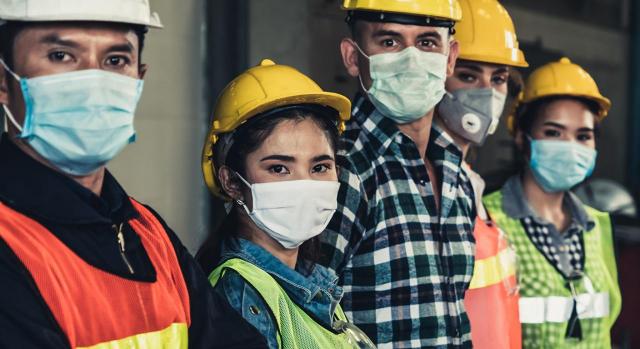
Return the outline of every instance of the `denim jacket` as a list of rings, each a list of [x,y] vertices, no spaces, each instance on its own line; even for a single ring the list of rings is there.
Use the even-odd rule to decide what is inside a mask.
[[[323,326],[330,328],[333,322],[333,315],[342,296],[342,288],[337,285],[338,279],[333,272],[320,265],[307,261],[299,261],[294,271],[263,248],[247,240],[241,239],[234,239],[224,243],[221,260],[225,261],[232,258],[240,258],[257,266],[271,275],[285,291],[292,301]],[[278,348],[277,337],[277,323],[265,302],[255,288],[233,270],[228,270],[215,287],[215,291],[226,297],[233,308],[237,311],[263,335],[269,344],[269,348]]]

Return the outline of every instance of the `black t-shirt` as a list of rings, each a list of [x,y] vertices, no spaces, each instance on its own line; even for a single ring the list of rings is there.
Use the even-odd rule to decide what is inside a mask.
[[[71,179],[39,163],[24,153],[9,140],[7,135],[2,135],[0,142],[0,202],[42,224],[75,253],[89,264],[99,269],[121,277],[144,282],[155,281],[156,275],[155,270],[138,236],[126,222],[138,215],[124,190],[110,173],[106,171],[101,196],[96,195]],[[41,295],[29,272],[4,241],[0,238],[0,348],[70,348],[67,339]],[[175,234],[155,212],[151,210],[162,223],[175,249],[190,297],[191,325],[189,329],[189,348],[266,348],[266,342],[256,329],[243,320],[225,300],[213,291],[203,272]],[[133,270],[133,275],[120,254],[119,245],[112,225],[122,224],[126,247],[126,256]]]

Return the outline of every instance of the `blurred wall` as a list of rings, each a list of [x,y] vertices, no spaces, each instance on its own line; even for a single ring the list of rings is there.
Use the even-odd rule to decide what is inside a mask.
[[[153,11],[158,12],[165,27],[161,30],[150,30],[142,60],[149,64],[142,100],[136,115],[137,142],[126,149],[109,167],[130,195],[151,206],[158,211],[191,251],[195,250],[207,230],[208,220],[208,196],[201,178],[200,165],[201,145],[205,135],[208,116],[204,69],[205,0],[151,0]]]

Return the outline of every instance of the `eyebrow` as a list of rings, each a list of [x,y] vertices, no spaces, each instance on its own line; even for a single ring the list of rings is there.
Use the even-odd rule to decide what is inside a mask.
[[[127,43],[120,44],[116,44],[110,47],[107,51],[108,52],[124,52],[131,53],[135,50],[134,49],[133,45],[129,42],[127,40]]]
[[[57,33],[52,33],[41,38],[40,43],[51,45],[55,45],[68,47],[75,48],[79,48],[80,44],[72,40],[68,40],[62,39]],[[128,41],[125,43],[114,44],[108,48],[107,52],[125,52],[130,53],[134,52],[134,48],[132,43]]]
[[[273,160],[277,160],[287,162],[294,162],[295,160],[296,159],[292,156],[282,155],[270,155],[265,157],[260,160],[262,163],[262,161]]]
[[[265,157],[260,160],[261,161],[275,160],[287,162],[295,162],[295,158],[293,156],[283,155],[270,155]],[[312,162],[318,162],[330,160],[330,161],[334,161],[334,159],[331,155],[325,154],[317,156],[316,155],[313,159],[312,157]]]
[[[483,71],[484,70],[477,65],[472,63],[462,62],[457,62],[456,64],[456,68],[463,68],[471,70],[475,72],[482,73]],[[496,74],[500,74],[508,72],[508,69],[505,67],[501,67],[492,72],[492,75]]]
[[[566,127],[564,125],[557,123],[549,121],[545,122],[544,121],[543,125],[550,126],[562,129],[566,129]]]
[[[417,38],[418,39],[430,38],[434,38],[438,40],[442,40],[442,38],[441,34],[437,31],[431,31],[427,32],[424,32],[418,35]]]
[[[47,35],[40,39],[40,43],[52,45],[56,45],[69,47],[76,48],[80,46],[77,42],[70,40],[65,40],[61,38],[58,34],[53,33],[48,35]]]
[[[312,162],[318,162],[330,160],[330,161],[334,161],[334,159],[332,156],[325,154],[323,155],[317,156],[312,159]]]
[[[592,128],[587,127],[583,127],[578,129],[578,132],[593,132],[596,131]]]
[[[401,37],[401,34],[398,32],[390,30],[380,29],[381,30],[377,30],[371,35],[375,38],[377,37],[388,36]]]

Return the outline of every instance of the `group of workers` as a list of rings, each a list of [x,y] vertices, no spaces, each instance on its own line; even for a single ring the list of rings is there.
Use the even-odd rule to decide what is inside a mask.
[[[137,137],[133,124],[147,66],[140,60],[147,29],[163,27],[146,0],[0,0],[0,98],[6,121],[0,151],[0,348],[611,348],[610,330],[621,308],[609,215],[582,204],[569,190],[589,177],[595,166],[598,128],[611,106],[589,74],[567,58],[541,66],[523,83],[517,79],[517,67],[528,67],[509,14],[497,0],[343,0],[350,35],[338,43],[345,68],[361,87],[353,102],[342,95],[325,91],[298,70],[266,59],[233,79],[219,95],[201,157],[205,182],[213,194],[227,201],[228,215],[193,258],[155,210],[130,197],[104,166]],[[484,182],[465,160],[470,148],[480,147],[499,126],[503,113],[522,159],[522,168],[495,193],[484,193]]]

